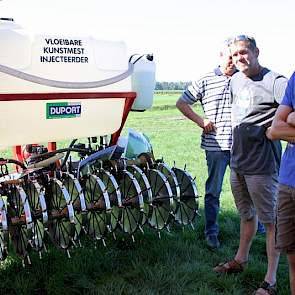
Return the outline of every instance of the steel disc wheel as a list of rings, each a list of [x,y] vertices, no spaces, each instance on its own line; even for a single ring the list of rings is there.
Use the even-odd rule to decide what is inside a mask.
[[[180,201],[177,209],[175,215],[175,220],[180,224],[186,225],[192,223],[197,214],[198,210],[198,194],[196,185],[191,176],[187,171],[177,168],[172,168],[178,180],[180,187]]]
[[[8,232],[7,213],[4,199],[1,196],[0,198],[0,261],[2,261],[6,259],[7,258],[8,250],[8,246],[9,236]]]
[[[143,198],[140,187],[136,179],[129,171],[123,170],[118,173],[119,183],[120,190],[122,195],[122,205],[123,207],[121,221],[120,223],[122,231],[129,234],[133,234],[138,228],[142,221],[143,215],[143,211],[144,205]]]
[[[152,214],[152,203],[153,199],[151,187],[146,175],[144,173],[140,168],[134,165],[130,165],[132,166],[127,166],[127,171],[129,171],[135,177],[139,184],[143,198],[144,204],[143,212],[143,216],[141,224],[143,225],[147,223],[149,217],[150,218]]]
[[[174,205],[173,194],[168,181],[164,174],[159,171],[160,170],[153,169],[147,170],[146,174],[150,184],[153,196],[153,210],[151,218],[148,219],[150,226],[158,230],[165,228],[169,223],[173,215],[173,207]]]
[[[48,219],[47,208],[46,204],[45,199],[44,189],[35,181],[31,181],[27,180],[23,185],[23,187],[28,197],[28,199],[32,213],[33,226],[32,229],[32,237],[30,243],[33,249],[37,251],[42,251],[44,244],[44,240],[45,226],[47,226]]]
[[[33,226],[31,212],[27,196],[25,192],[19,185],[14,185],[9,188],[8,193],[8,203],[9,201],[8,213],[10,217],[9,230],[11,238],[12,243],[17,254],[22,257],[27,257],[30,246],[29,242],[32,237],[32,228]]]
[[[116,180],[112,174],[108,171],[104,169],[100,169],[98,173],[98,175],[103,182],[105,186],[109,196],[111,208],[111,214],[110,229],[113,233],[118,227],[121,219],[122,213],[122,199],[120,189],[118,184]]]
[[[83,225],[83,217],[85,216],[86,212],[86,206],[85,197],[81,186],[78,180],[71,174],[67,173],[63,173],[62,176],[62,180],[64,185],[68,191],[72,202],[75,213],[75,234],[74,239],[75,241],[79,239]]]
[[[108,230],[110,223],[110,218],[111,209],[109,197],[105,186],[101,179],[95,175],[91,174],[83,176],[83,186],[86,204],[87,210],[86,218],[85,229],[87,233],[92,239],[96,240],[104,238]]]
[[[158,163],[157,167],[157,171],[158,170],[164,174],[168,181],[173,194],[173,200],[174,198],[173,207],[173,212],[175,212],[177,207],[177,205],[180,201],[180,189],[178,181],[176,176],[172,169],[165,163]]]
[[[71,199],[69,194],[62,182],[56,179],[52,179],[49,184],[47,195],[49,205],[48,206],[50,210],[50,216],[48,226],[48,232],[51,239],[55,245],[62,249],[68,249],[72,244],[73,239],[75,234],[75,224],[74,211],[73,207],[71,203]]]

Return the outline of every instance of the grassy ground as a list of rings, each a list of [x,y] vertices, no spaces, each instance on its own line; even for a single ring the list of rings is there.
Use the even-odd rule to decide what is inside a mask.
[[[221,209],[219,222],[221,230],[220,236],[222,247],[217,251],[211,251],[207,249],[203,237],[203,197],[200,198],[200,217],[195,220],[195,231],[189,228],[183,229],[173,226],[171,233],[163,230],[160,240],[152,229],[145,228],[145,235],[139,232],[135,236],[135,243],[128,237],[120,234],[115,242],[110,236],[105,247],[98,243],[96,248],[91,241],[84,240],[82,248],[71,250],[72,259],[68,259],[64,253],[50,246],[48,251],[40,261],[36,253],[31,254],[33,266],[23,269],[20,261],[13,254],[0,266],[1,294],[176,294],[198,294],[202,295],[227,294],[251,294],[263,279],[266,268],[265,237],[260,235],[256,236],[251,251],[250,262],[246,270],[241,275],[227,276],[217,276],[212,271],[212,267],[218,263],[232,257],[238,245],[239,223],[232,197],[229,184],[227,171],[226,177],[221,196]],[[155,106],[152,110],[141,113],[131,113],[127,121],[124,133],[130,128],[147,133],[153,145],[155,156],[159,158],[163,156],[165,161],[172,166],[175,160],[177,166],[182,167],[187,163],[187,170],[195,177],[200,196],[204,196],[204,185],[207,173],[203,152],[200,148],[200,130],[193,124],[184,118],[174,107],[178,95],[168,96],[155,96]],[[278,279],[280,294],[285,295],[290,294],[288,283],[288,272],[286,258],[282,257],[279,268]]]

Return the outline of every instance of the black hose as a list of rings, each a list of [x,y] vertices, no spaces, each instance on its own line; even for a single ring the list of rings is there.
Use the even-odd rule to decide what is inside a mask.
[[[19,166],[23,169],[26,169],[26,166],[24,165],[25,164],[17,160],[12,159],[8,159],[0,158],[0,162],[10,163],[15,164]]]
[[[70,152],[72,151],[68,150],[64,159],[62,163],[61,164],[61,171],[62,169],[66,163],[70,154]],[[77,140],[78,139],[73,139],[68,148],[69,148],[69,149],[73,147],[73,146]]]

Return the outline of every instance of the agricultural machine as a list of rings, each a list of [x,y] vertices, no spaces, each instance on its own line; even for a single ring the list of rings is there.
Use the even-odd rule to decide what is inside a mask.
[[[0,149],[13,148],[14,158],[0,158],[0,260],[5,260],[9,249],[13,249],[26,263],[30,263],[29,252],[35,250],[40,254],[47,249],[45,245],[49,239],[59,248],[68,251],[71,247],[79,245],[81,236],[86,235],[95,241],[100,240],[104,243],[108,236],[116,237],[118,231],[131,235],[147,226],[156,230],[160,236],[161,229],[168,229],[172,221],[182,225],[192,224],[198,209],[198,193],[193,179],[187,171],[176,167],[169,167],[164,161],[155,159],[151,145],[147,137],[141,133],[130,130],[126,138],[119,137],[130,110],[141,111],[151,107],[155,82],[155,67],[152,55],[134,55],[128,61],[125,44],[121,42],[99,41],[92,38],[84,38],[36,35],[32,36],[25,32],[10,19],[0,19],[0,48]],[[58,148],[56,142],[65,141],[71,142],[66,147]]]

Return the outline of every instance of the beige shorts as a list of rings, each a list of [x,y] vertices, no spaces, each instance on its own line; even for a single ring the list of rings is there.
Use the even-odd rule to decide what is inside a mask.
[[[290,252],[295,252],[295,189],[291,187],[279,184],[278,191],[277,215],[276,226],[276,248],[283,251]]]
[[[278,183],[276,174],[268,175],[242,175],[238,173],[232,169],[230,177],[232,191],[236,205],[237,209],[242,220],[250,220],[257,214],[259,219],[262,223],[266,223],[275,224],[275,214],[277,191],[277,187]]]

